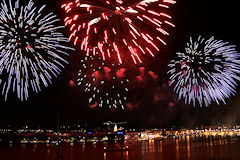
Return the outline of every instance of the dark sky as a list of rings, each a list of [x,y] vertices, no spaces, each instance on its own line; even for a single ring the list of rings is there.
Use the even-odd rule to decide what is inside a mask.
[[[183,51],[186,43],[190,36],[195,36],[202,35],[207,37],[214,36],[218,39],[221,39],[237,45],[240,43],[239,32],[239,12],[238,5],[236,0],[178,0],[176,5],[170,9],[174,24],[177,25],[175,29],[171,31],[171,36],[167,37],[168,46],[162,49],[162,53],[148,64],[148,69],[159,75],[159,81],[146,81],[147,85],[143,88],[135,90],[129,97],[132,102],[131,107],[126,110],[113,110],[96,108],[90,109],[87,104],[87,98],[84,92],[79,89],[79,87],[69,85],[69,80],[74,80],[76,83],[76,76],[80,65],[79,58],[81,51],[76,50],[76,53],[71,53],[70,63],[59,77],[53,81],[53,85],[47,88],[43,88],[42,92],[38,94],[31,94],[28,102],[22,102],[11,96],[8,101],[4,103],[3,98],[0,98],[0,128],[9,124],[18,127],[26,124],[36,126],[56,128],[57,112],[59,112],[61,123],[74,123],[87,124],[90,126],[96,126],[107,120],[118,121],[127,121],[129,127],[164,127],[174,125],[182,127],[192,127],[196,125],[207,124],[214,124],[220,122],[228,124],[235,124],[240,116],[240,103],[239,88],[236,96],[227,100],[227,105],[221,104],[219,106],[215,104],[207,108],[193,107],[190,105],[186,105],[181,101],[177,101],[174,92],[167,85],[166,66],[170,59],[174,57],[177,51]],[[60,7],[63,1],[55,0],[41,0],[40,4],[46,4],[49,11],[52,9],[59,18],[64,19],[64,14]],[[240,51],[239,45],[237,50]]]

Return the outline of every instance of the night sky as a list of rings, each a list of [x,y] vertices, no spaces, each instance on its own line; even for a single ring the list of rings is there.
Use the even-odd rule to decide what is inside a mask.
[[[190,105],[185,105],[182,100],[178,101],[176,95],[168,85],[167,70],[167,65],[170,59],[172,59],[177,51],[184,51],[184,48],[191,35],[195,37],[202,35],[208,38],[214,35],[216,39],[223,40],[238,45],[237,49],[240,53],[240,49],[239,12],[238,5],[236,0],[178,0],[176,4],[168,10],[177,28],[171,29],[171,35],[164,38],[168,43],[167,47],[163,47],[157,57],[146,62],[147,68],[159,76],[158,81],[146,79],[144,87],[133,86],[134,89],[129,96],[129,102],[126,110],[116,109],[92,108],[88,106],[86,94],[76,85],[72,85],[68,82],[72,80],[77,84],[77,75],[80,65],[80,58],[85,53],[79,50],[69,53],[72,55],[68,58],[70,62],[66,67],[58,78],[54,80],[52,85],[44,89],[38,94],[33,93],[27,102],[22,102],[16,98],[14,93],[5,103],[3,97],[0,98],[0,128],[9,125],[19,127],[26,124],[31,126],[38,126],[52,128],[56,128],[57,120],[57,113],[60,113],[60,122],[66,124],[78,123],[93,127],[99,126],[102,122],[110,120],[113,121],[124,121],[128,122],[128,127],[140,128],[157,127],[169,127],[174,125],[178,127],[192,127],[202,125],[213,125],[217,123],[233,124],[240,123],[240,88],[238,88],[236,96],[227,100],[227,105],[222,104],[218,105],[214,104],[207,108],[194,107]],[[47,4],[47,11],[53,11],[59,18],[64,19],[64,14],[60,4],[66,1],[48,0],[42,0],[36,4]],[[65,35],[68,36],[68,29],[66,29]]]

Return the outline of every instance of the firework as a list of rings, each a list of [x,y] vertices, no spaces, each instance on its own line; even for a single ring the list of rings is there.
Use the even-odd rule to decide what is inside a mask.
[[[69,38],[76,46],[78,43],[82,50],[86,51],[87,55],[92,54],[94,55],[99,54],[103,60],[110,57],[116,58],[120,64],[130,56],[135,64],[142,63],[142,57],[145,55],[149,55],[154,57],[155,53],[160,51],[159,47],[161,44],[166,45],[166,43],[163,39],[163,37],[170,34],[166,30],[170,27],[175,27],[175,25],[171,23],[171,17],[167,12],[170,5],[177,3],[173,0],[141,0],[143,1],[135,0],[131,1],[113,0],[99,0],[95,1],[79,0],[74,1],[63,5],[62,6],[66,12],[65,25],[68,26],[71,32]]]
[[[197,40],[193,41],[191,37],[189,43],[188,41],[187,46],[185,49],[185,53],[177,53],[178,60],[172,60],[169,65],[170,69],[168,73],[170,74],[170,79],[169,84],[174,87],[174,89],[179,96],[179,98],[184,98],[186,103],[191,103],[195,106],[197,100],[201,107],[204,103],[208,107],[211,103],[213,101],[217,102],[218,105],[221,101],[225,103],[225,99],[235,94],[235,90],[237,85],[237,81],[240,80],[239,74],[240,72],[240,60],[239,62],[240,54],[236,50],[234,45],[229,45],[229,43],[217,40],[212,37],[207,40],[199,36]]]
[[[125,103],[127,99],[126,95],[128,91],[127,84],[130,81],[126,78],[125,73],[126,68],[121,68],[120,65],[115,66],[114,64],[106,64],[106,61],[103,61],[99,56],[96,60],[94,57],[90,56],[86,56],[83,60],[81,60],[82,67],[79,71],[79,74],[78,85],[82,87],[84,91],[88,93],[89,95],[89,104],[94,107],[96,106],[103,107],[116,108],[121,107],[123,110],[125,107]]]
[[[66,47],[63,43],[68,42],[68,39],[63,36],[58,30],[65,27],[61,26],[55,25],[58,20],[52,12],[46,15],[42,14],[45,4],[40,8],[34,7],[34,2],[30,0],[26,6],[20,6],[19,0],[12,4],[11,0],[10,0],[8,5],[4,0],[1,4],[0,11],[0,51],[1,49],[0,58],[0,85],[2,88],[2,95],[5,95],[5,101],[10,90],[17,93],[17,97],[22,100],[28,100],[30,87],[35,92],[39,92],[43,84],[46,88],[50,82],[51,83],[52,78],[58,75],[64,67],[62,63],[69,63],[60,55],[69,55],[64,51],[72,48]]]

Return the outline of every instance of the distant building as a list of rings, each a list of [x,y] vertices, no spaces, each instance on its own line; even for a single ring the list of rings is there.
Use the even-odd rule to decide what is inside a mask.
[[[103,125],[107,125],[108,127],[109,132],[108,133],[107,138],[108,136],[108,141],[124,141],[125,131],[123,125],[127,123],[125,122],[116,122],[106,121],[108,122],[104,122]],[[121,127],[118,127],[118,125],[121,125]]]

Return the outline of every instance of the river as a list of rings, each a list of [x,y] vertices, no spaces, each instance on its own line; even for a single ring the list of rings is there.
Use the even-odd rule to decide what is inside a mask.
[[[103,142],[95,143],[65,143],[58,146],[53,145],[49,144],[3,144],[0,145],[0,159],[3,160],[71,160],[240,160],[240,137],[232,137],[187,137],[183,139],[174,139],[170,138],[159,140],[137,141],[130,141],[122,143],[101,143]],[[130,150],[120,151],[122,150],[116,151],[116,149],[120,149],[124,146]],[[104,146],[108,151],[104,153]],[[59,154],[56,153],[59,151]]]

